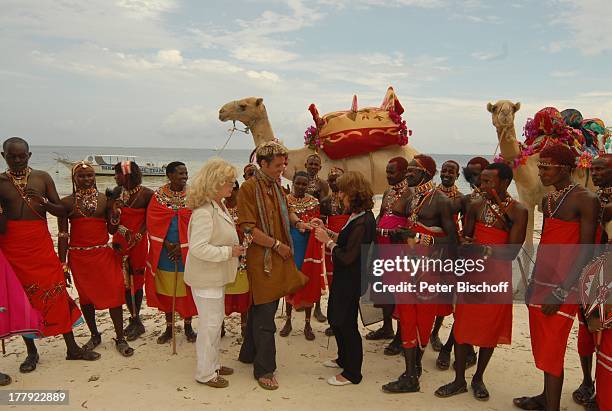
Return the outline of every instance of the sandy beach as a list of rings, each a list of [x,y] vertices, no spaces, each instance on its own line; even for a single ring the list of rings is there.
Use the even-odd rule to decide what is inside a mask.
[[[303,336],[303,312],[293,316],[294,332],[287,338],[277,337],[277,375],[281,388],[273,393],[258,387],[252,373],[252,367],[237,361],[241,342],[239,316],[235,314],[226,320],[227,335],[222,339],[222,364],[235,368],[235,374],[229,377],[230,389],[214,389],[195,383],[194,376],[196,357],[195,346],[187,342],[181,333],[177,338],[177,355],[172,355],[171,345],[158,345],[155,340],[164,328],[164,316],[155,309],[144,308],[142,314],[146,330],[144,336],[131,344],[136,351],[132,358],[123,358],[114,349],[112,325],[108,312],[98,311],[99,330],[103,333],[103,344],[97,349],[103,357],[94,363],[64,361],[65,349],[61,337],[48,338],[38,344],[41,359],[36,371],[28,375],[18,373],[18,366],[25,357],[25,347],[18,337],[6,342],[7,352],[3,359],[0,370],[11,375],[14,381],[9,389],[61,389],[70,391],[70,409],[110,410],[117,409],[237,409],[307,410],[315,406],[319,409],[336,410],[386,409],[443,410],[513,410],[512,397],[537,394],[541,391],[543,382],[542,373],[536,369],[531,352],[527,308],[523,305],[514,305],[513,344],[497,348],[484,379],[491,394],[491,400],[484,403],[476,401],[470,392],[448,399],[439,399],[432,394],[439,386],[451,381],[454,376],[451,370],[443,372],[435,368],[436,354],[428,347],[423,360],[424,372],[419,393],[392,395],[381,392],[381,385],[397,378],[405,370],[402,356],[388,357],[382,354],[387,341],[364,341],[363,382],[357,386],[331,387],[325,381],[334,371],[321,365],[325,360],[336,358],[336,341],[323,335],[327,325],[312,321],[316,340],[309,343]],[[571,394],[580,384],[582,374],[576,349],[577,322],[568,342],[562,403],[562,410],[582,410],[572,401]],[[84,323],[75,330],[78,342],[84,344],[90,336]],[[451,320],[447,319],[441,331],[441,338],[445,340],[450,330]],[[280,306],[277,315],[277,329],[281,328],[285,319]],[[49,219],[50,230],[55,238],[57,230],[55,220]],[[362,335],[379,326],[361,327]],[[467,370],[468,383],[475,369]],[[71,289],[72,297],[77,299],[76,290]],[[327,296],[323,297],[323,306],[327,304]],[[197,317],[193,323],[197,331]],[[126,309],[124,319],[129,315]]]

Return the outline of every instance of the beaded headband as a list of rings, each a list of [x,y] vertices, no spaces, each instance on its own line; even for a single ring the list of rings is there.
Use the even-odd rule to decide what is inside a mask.
[[[564,165],[547,162],[539,161],[538,163],[538,167],[542,166],[543,167],[571,167],[568,165]]]
[[[77,163],[72,167],[71,173],[74,177],[74,175],[79,168],[81,168],[85,169],[89,168],[93,170],[93,167],[89,164],[84,161],[81,161]]]
[[[335,176],[340,176],[340,175],[344,174],[344,170],[342,168],[338,167],[332,167],[329,172],[328,175],[328,177]]]

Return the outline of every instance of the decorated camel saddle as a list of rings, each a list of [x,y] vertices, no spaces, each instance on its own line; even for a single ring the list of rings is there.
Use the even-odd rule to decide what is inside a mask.
[[[597,118],[585,119],[577,109],[567,109],[560,112],[555,107],[546,107],[537,112],[534,117],[527,120],[524,130],[525,141],[521,145],[521,155],[514,161],[520,164],[525,162],[529,156],[539,152],[545,147],[551,144],[564,144],[570,147],[576,154],[578,168],[590,168],[591,160],[598,155],[611,150],[612,138],[611,129],[606,127],[603,121]]]
[[[408,144],[408,137],[411,133],[402,117],[404,109],[390,86],[380,107],[368,107],[359,109],[356,94],[353,98],[351,109],[347,111],[336,111],[320,116],[314,103],[309,106],[315,125],[308,128],[305,134],[305,145],[316,150],[321,148],[330,159],[335,160],[369,153],[391,145],[397,145],[402,146]]]

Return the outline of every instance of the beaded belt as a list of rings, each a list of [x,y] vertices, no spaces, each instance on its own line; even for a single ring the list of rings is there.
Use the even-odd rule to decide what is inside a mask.
[[[111,248],[110,244],[102,244],[104,245],[100,245],[84,247],[71,246],[70,245],[69,250],[88,251],[91,250],[107,248]]]

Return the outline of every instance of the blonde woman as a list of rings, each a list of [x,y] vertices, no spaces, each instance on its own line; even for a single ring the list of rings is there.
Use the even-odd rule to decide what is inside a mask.
[[[192,292],[199,316],[198,324],[196,381],[214,388],[226,388],[230,383],[222,377],[234,373],[231,368],[221,366],[219,360],[219,350],[221,335],[221,327],[224,316],[224,289],[226,284],[234,282],[238,265],[238,257],[242,252],[233,219],[221,200],[231,195],[234,182],[236,178],[236,169],[229,163],[221,159],[210,159],[200,170],[193,180],[187,195],[187,204],[193,211],[188,230],[189,252],[187,256],[184,277],[185,282],[192,288]]]

